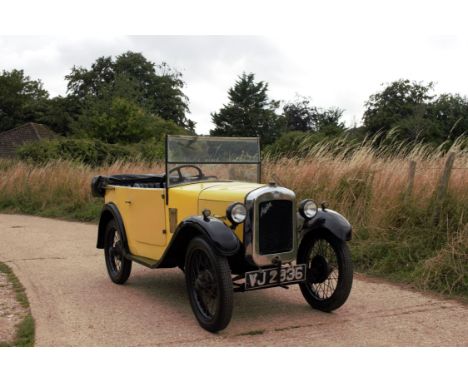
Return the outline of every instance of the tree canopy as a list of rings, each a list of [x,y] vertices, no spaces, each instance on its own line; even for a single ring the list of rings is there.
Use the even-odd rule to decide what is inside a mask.
[[[106,143],[134,143],[151,140],[156,142],[162,140],[165,133],[172,134],[183,134],[187,132],[182,128],[178,126],[172,121],[167,121],[148,112],[138,105],[127,99],[115,97],[109,102],[106,100],[100,100],[96,102],[71,125],[75,136],[89,138],[94,138]]]
[[[337,133],[344,130],[345,126],[343,122],[340,121],[344,111],[338,108],[331,108],[325,109],[312,106],[309,98],[301,97],[294,101],[286,103],[283,107],[283,114],[285,118],[286,131],[297,131],[323,133]]]
[[[182,90],[184,85],[181,73],[170,68],[166,63],[156,64],[146,59],[142,54],[129,51],[118,56],[114,59],[110,57],[100,57],[88,69],[81,67],[73,67],[70,74],[66,76],[68,93],[84,103],[94,102],[98,99],[109,98],[126,98],[153,114],[184,127],[193,128],[193,122],[188,120],[186,116],[188,110],[188,100]]]
[[[398,80],[389,84],[381,91],[371,95],[365,105],[366,109],[364,113],[362,131],[371,136],[380,135],[376,141],[382,143],[390,141],[423,142],[427,143],[440,144],[446,141],[452,141],[461,135],[468,133],[468,99],[457,94],[444,94],[437,96],[430,94],[433,90],[433,83],[424,84],[408,80]]]
[[[32,121],[38,121],[45,113],[48,96],[48,92],[43,87],[41,80],[32,80],[29,76],[25,76],[23,70],[13,70],[11,71],[3,71],[0,77],[0,132],[11,129],[21,124]]]
[[[366,132],[371,134],[382,133],[388,133],[395,124],[408,117],[414,116],[417,114],[424,114],[426,102],[434,98],[429,94],[433,87],[433,83],[425,84],[404,80],[399,80],[393,82],[388,85],[380,92],[371,95],[365,105],[366,109],[363,116],[363,125]]]
[[[284,123],[283,117],[275,113],[279,106],[279,101],[270,100],[267,95],[268,89],[268,84],[262,81],[255,82],[255,75],[243,73],[238,79],[233,87],[229,89],[228,93],[229,103],[221,108],[218,112],[212,113],[212,121],[217,127],[210,132],[211,135],[226,136],[260,136],[264,144],[272,143],[275,139],[279,137],[283,129]]]

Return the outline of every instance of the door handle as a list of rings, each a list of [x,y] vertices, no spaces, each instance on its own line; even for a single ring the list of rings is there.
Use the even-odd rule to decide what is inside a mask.
[[[125,200],[125,203],[130,205],[131,203],[132,205],[132,201],[130,200]]]

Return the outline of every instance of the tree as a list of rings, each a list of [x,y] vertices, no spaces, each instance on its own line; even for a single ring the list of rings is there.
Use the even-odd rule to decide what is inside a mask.
[[[415,114],[402,119],[394,124],[386,137],[384,141],[389,143],[397,141],[405,141],[409,143],[416,143],[421,142],[438,145],[445,140],[442,125],[435,119],[431,119],[426,117],[425,113],[417,112]]]
[[[442,133],[444,139],[452,141],[462,135],[468,136],[468,99],[457,94],[441,94],[432,102],[428,106],[426,112],[427,118],[438,122],[443,130]]]
[[[262,81],[256,82],[254,74],[249,74],[243,73],[238,79],[233,87],[229,89],[228,93],[229,103],[225,105],[216,113],[211,114],[213,122],[217,127],[209,132],[212,135],[225,136],[260,136],[263,144],[268,144],[274,141],[281,133],[284,125],[282,116],[277,115],[275,111],[279,106],[279,102],[269,99],[267,94],[268,88],[268,84]]]
[[[366,104],[367,108],[364,114],[363,132],[372,135],[379,133],[384,133],[376,142],[385,144],[392,141],[421,142],[439,145],[445,142],[452,142],[458,137],[468,133],[468,99],[457,94],[443,94],[437,97],[429,94],[433,87],[433,83],[423,84],[406,80],[399,80],[388,85],[382,92],[372,95]]]
[[[409,117],[413,117],[416,115],[424,115],[427,102],[434,98],[429,94],[433,87],[433,83],[424,84],[407,80],[399,80],[391,83],[385,87],[383,91],[373,94],[365,104],[366,109],[363,116],[363,128],[366,133],[372,135],[379,133],[387,134],[396,124]]]
[[[184,134],[185,130],[181,127],[177,126],[174,122],[165,120],[148,112],[136,104],[124,98],[114,98],[110,102],[106,99],[96,101],[85,113],[81,114],[77,120],[72,123],[72,128],[76,137],[98,139],[106,143],[135,143],[145,141],[160,141],[165,133],[174,134]]]
[[[48,92],[44,90],[41,80],[31,80],[29,76],[25,76],[23,70],[13,70],[9,72],[3,71],[0,77],[0,131],[8,130],[24,123],[36,121],[44,114],[48,97]]]
[[[71,132],[71,125],[79,116],[82,112],[82,108],[83,106],[78,98],[74,96],[61,97],[63,96],[58,96],[48,100],[45,105],[45,110],[44,115],[39,118],[38,122],[45,124],[58,134],[63,135],[69,135]]]
[[[68,82],[68,93],[76,97],[85,103],[104,98],[125,98],[135,103],[149,112],[166,120],[170,120],[181,126],[193,128],[195,124],[185,116],[188,111],[188,99],[182,91],[184,84],[181,73],[172,69],[165,63],[157,65],[147,60],[142,54],[129,51],[118,56],[114,59],[110,57],[100,57],[92,64],[90,69],[79,67],[73,67],[70,74],[65,77]]]
[[[340,121],[344,110],[337,108],[332,108],[324,109],[313,106],[310,105],[310,99],[302,97],[292,102],[286,103],[283,109],[283,114],[285,118],[286,130],[291,131],[318,132],[325,133],[329,135],[335,135],[343,131],[345,127],[344,123]]]

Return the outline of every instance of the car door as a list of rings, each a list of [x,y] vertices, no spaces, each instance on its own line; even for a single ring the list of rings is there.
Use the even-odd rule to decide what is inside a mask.
[[[133,187],[128,190],[126,201],[129,221],[126,225],[127,234],[132,253],[135,255],[157,260],[160,258],[166,246],[167,235],[166,234],[166,209],[164,195],[164,189],[154,188],[141,188]]]

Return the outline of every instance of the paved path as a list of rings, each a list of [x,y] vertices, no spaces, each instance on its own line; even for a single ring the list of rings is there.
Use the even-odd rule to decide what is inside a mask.
[[[123,286],[114,285],[107,277],[102,251],[95,249],[97,229],[95,225],[26,216],[0,214],[0,259],[11,266],[26,288],[36,325],[36,345],[41,346],[247,346],[389,346],[393,345],[402,346],[468,346],[468,307],[458,302],[439,298],[385,283],[377,283],[358,276],[349,300],[342,308],[330,314],[312,310],[304,301],[296,285],[288,290],[279,288],[236,294],[233,318],[227,329],[217,335],[209,333],[199,327],[193,315],[186,295],[183,274],[179,269],[152,270],[136,265],[127,284]]]

